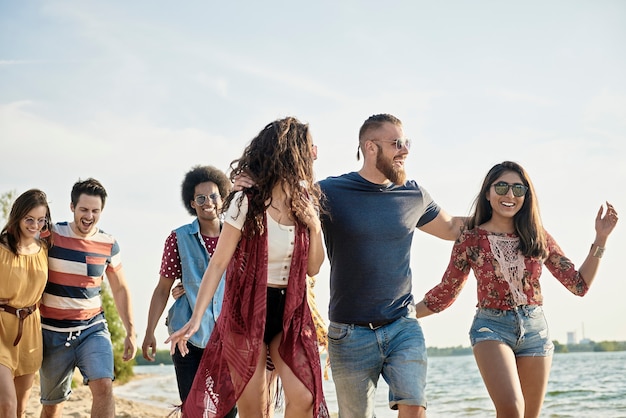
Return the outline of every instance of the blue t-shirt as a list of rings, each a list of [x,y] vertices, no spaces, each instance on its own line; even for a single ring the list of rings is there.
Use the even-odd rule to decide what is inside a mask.
[[[413,303],[410,261],[410,249],[415,228],[426,224],[436,218],[441,210],[427,192],[411,179],[401,186],[390,184],[382,185],[369,182],[355,172],[336,177],[330,177],[319,182],[325,198],[325,208],[328,213],[322,215],[322,228],[330,265],[330,296],[329,317],[331,321],[343,323],[365,323],[399,318],[408,312],[407,307]]]

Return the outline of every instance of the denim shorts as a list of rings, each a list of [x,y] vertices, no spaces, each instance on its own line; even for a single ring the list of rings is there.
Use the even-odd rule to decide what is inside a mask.
[[[40,370],[41,404],[57,404],[67,400],[71,393],[71,384],[74,371],[77,366],[83,377],[83,383],[86,384],[91,380],[106,378],[114,379],[113,360],[113,352],[110,334],[106,323],[102,322],[80,331],[68,332],[60,332],[43,329],[43,345],[44,349],[43,362]]]
[[[511,348],[516,357],[531,356],[545,357],[553,354],[554,346],[550,338],[547,324],[542,307],[535,305],[523,305],[510,310],[506,310],[479,308],[476,312],[470,331],[470,340],[472,346],[483,341],[501,341]]]
[[[396,410],[399,404],[426,406],[425,388],[426,382],[427,358],[425,343],[422,330],[412,311],[406,316],[402,317],[393,322],[373,330],[368,327],[334,322],[329,322],[328,337],[332,376],[336,389],[339,413],[342,418],[351,418],[374,417],[375,391],[381,374],[389,387],[389,408]]]

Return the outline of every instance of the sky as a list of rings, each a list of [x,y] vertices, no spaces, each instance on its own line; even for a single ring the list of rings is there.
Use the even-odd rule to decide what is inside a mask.
[[[542,280],[545,308],[552,339],[566,343],[568,331],[595,341],[626,340],[626,277],[620,258],[626,256],[626,89],[626,1],[420,1],[263,1],[208,2],[35,0],[26,2],[0,1],[0,193],[41,187],[48,195],[54,221],[71,220],[69,189],[79,179],[98,178],[110,194],[98,226],[118,239],[131,292],[139,347],[143,341],[150,298],[157,281],[164,241],[171,230],[192,220],[181,203],[180,182],[192,165],[213,165],[226,171],[250,141],[267,123],[290,114],[309,124],[317,147],[316,179],[360,169],[356,156],[358,129],[371,114],[390,113],[402,119],[405,135],[415,141],[405,165],[409,176],[425,188],[448,214],[467,216],[483,178],[492,165],[510,159],[525,166],[535,184],[544,225],[576,265],[581,265],[595,236],[593,219],[604,201],[612,202],[623,218],[609,238],[596,280],[584,299],[571,294],[544,269]],[[428,346],[469,346],[468,332],[475,309],[476,285],[472,275],[456,303],[444,312],[421,320]],[[448,262],[452,245],[417,230],[412,249],[413,293],[417,301],[440,280]],[[315,289],[322,316],[327,318],[329,266],[325,261]],[[165,313],[157,329],[157,340],[166,340]]]

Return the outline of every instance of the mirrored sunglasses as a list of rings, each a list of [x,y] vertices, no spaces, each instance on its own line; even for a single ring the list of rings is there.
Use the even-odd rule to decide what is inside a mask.
[[[205,204],[206,204],[209,199],[214,203],[212,204],[217,204],[217,202],[220,197],[221,196],[217,193],[213,193],[209,195],[199,195],[195,196],[194,201],[197,205],[201,206]]]
[[[521,197],[525,195],[528,189],[528,187],[522,184],[518,183],[511,184],[504,182],[498,182],[493,185],[494,189],[497,194],[502,196],[507,194],[510,189],[515,197]]]

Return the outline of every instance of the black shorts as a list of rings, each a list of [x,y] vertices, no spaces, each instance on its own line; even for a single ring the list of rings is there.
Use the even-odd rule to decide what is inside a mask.
[[[264,343],[269,344],[273,338],[283,330],[282,323],[286,297],[286,288],[279,288],[267,287],[267,295],[266,322],[264,336]]]

